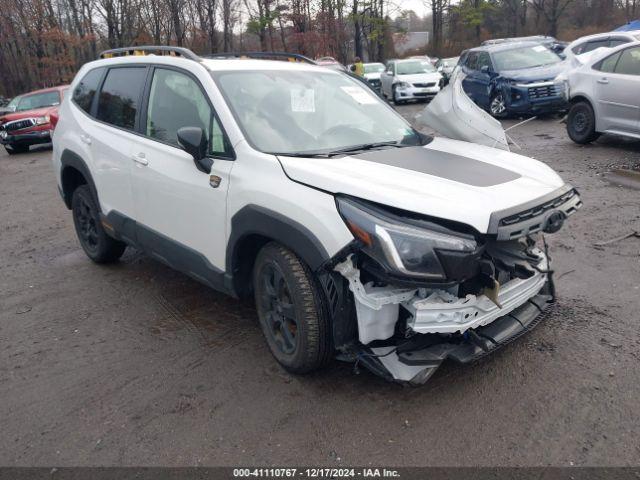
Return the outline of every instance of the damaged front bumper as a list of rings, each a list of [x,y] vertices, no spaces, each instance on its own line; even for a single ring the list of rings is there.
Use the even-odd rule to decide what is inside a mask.
[[[451,359],[460,363],[467,363],[477,359],[510,342],[536,325],[540,315],[554,299],[550,294],[549,261],[542,251],[534,249],[539,260],[532,276],[526,279],[514,278],[505,283],[497,292],[486,291],[482,294],[470,295],[460,298],[449,291],[438,289],[404,289],[392,286],[379,287],[361,283],[359,270],[355,265],[351,256],[334,268],[348,281],[355,302],[360,347],[351,351],[356,361],[386,379],[420,385],[427,381],[443,361]],[[402,317],[406,323],[404,338],[397,338],[397,324]]]
[[[528,299],[508,314],[498,318],[490,324],[475,329],[476,340],[472,341],[464,336],[456,337],[414,350],[406,350],[394,346],[374,347],[366,347],[357,356],[357,361],[387,380],[418,385],[425,383],[437,369],[442,362],[449,359],[462,364],[473,362],[493,352],[499,348],[513,341],[533,328],[542,320],[541,314],[552,304],[552,295],[540,293]]]

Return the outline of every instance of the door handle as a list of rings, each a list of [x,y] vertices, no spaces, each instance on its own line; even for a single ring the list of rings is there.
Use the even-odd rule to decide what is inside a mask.
[[[607,78],[605,76],[604,78],[598,79],[597,82],[601,84],[608,84],[609,82]]]
[[[136,154],[131,157],[133,161],[141,165],[146,166],[147,166],[149,162],[146,158],[146,156],[143,152],[139,152],[141,153]]]
[[[91,145],[92,142],[90,137],[87,135],[82,134],[81,136],[80,134],[80,138],[82,142],[88,145]]]

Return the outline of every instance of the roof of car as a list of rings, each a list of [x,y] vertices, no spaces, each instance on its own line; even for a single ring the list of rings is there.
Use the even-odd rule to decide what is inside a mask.
[[[640,34],[640,30],[632,30],[630,31],[624,31],[614,32],[616,31],[608,32],[603,32],[580,37],[569,44],[570,47],[586,41],[613,36],[631,37],[636,38]]]
[[[70,87],[68,86],[70,85],[59,85],[61,86],[49,87],[24,93],[18,96],[26,96],[34,94],[45,93],[55,91],[62,91]]]
[[[500,51],[506,51],[521,48],[523,47],[540,45],[540,42],[534,41],[517,41],[515,42],[508,42],[485,45],[480,46],[469,49],[467,52],[474,52],[483,51],[487,52],[492,53]]]

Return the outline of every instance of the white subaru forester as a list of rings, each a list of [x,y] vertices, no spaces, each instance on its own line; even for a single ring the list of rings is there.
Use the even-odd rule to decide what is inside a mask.
[[[72,215],[81,247],[95,263],[116,262],[128,244],[214,288],[237,297],[254,296],[259,320],[272,354],[289,372],[303,373],[319,368],[333,358],[357,362],[389,380],[423,384],[445,359],[466,363],[481,357],[532,328],[554,296],[552,274],[541,232],[553,233],[582,205],[578,193],[543,163],[502,150],[420,134],[364,84],[346,74],[303,63],[253,59],[205,59],[183,48],[139,47],[109,51],[82,67],[62,105],[53,143],[53,161],[61,194]]]

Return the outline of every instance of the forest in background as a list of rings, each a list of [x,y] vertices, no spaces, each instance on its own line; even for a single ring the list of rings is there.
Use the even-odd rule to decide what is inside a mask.
[[[356,55],[371,61],[381,61],[396,56],[393,39],[412,31],[429,31],[431,40],[426,50],[408,53],[441,56],[455,55],[485,39],[536,34],[548,34],[564,40],[571,40],[586,34],[608,30],[640,16],[640,0],[425,0],[425,10],[431,13],[423,17],[410,10],[403,10],[401,1],[382,0],[0,0],[0,95],[11,96],[38,88],[69,83],[82,63],[95,59],[103,49],[144,44],[185,46],[200,54],[236,51],[286,51],[304,54],[312,58],[329,55],[344,63],[351,62]]]

